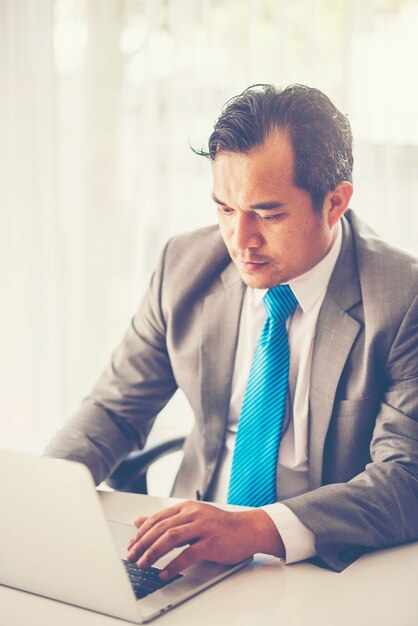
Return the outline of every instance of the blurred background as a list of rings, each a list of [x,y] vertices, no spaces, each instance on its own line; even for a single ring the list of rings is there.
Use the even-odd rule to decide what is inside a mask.
[[[297,82],[320,88],[350,117],[355,139],[355,192],[351,206],[391,243],[416,254],[418,229],[418,85],[413,76],[418,59],[418,0],[0,0],[0,267],[2,302],[0,333],[1,358],[0,381],[0,446],[41,453],[46,442],[86,395],[124,333],[146,287],[165,240],[172,234],[216,222],[212,200],[210,163],[194,154],[188,146],[204,147],[223,103],[252,83],[270,82],[282,86]],[[193,417],[180,393],[160,416],[156,440],[187,431]]]

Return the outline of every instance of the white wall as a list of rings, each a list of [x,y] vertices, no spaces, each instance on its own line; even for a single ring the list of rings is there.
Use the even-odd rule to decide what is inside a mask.
[[[0,445],[38,451],[89,390],[134,312],[164,242],[171,234],[216,221],[211,199],[211,164],[193,154],[188,145],[204,146],[223,102],[252,83],[271,82],[282,85],[297,81],[322,88],[351,119],[355,136],[355,194],[352,206],[392,243],[416,253],[417,228],[418,102],[414,62],[418,57],[418,5],[417,1],[328,0],[102,0],[2,0],[0,7],[0,273],[3,297],[0,330],[1,359],[0,382]],[[163,435],[174,434],[188,427],[191,417],[180,397],[161,419]]]

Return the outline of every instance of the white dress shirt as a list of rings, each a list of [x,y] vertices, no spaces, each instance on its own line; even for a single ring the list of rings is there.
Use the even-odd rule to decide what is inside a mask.
[[[309,491],[308,466],[308,433],[309,387],[313,346],[319,313],[329,281],[340,251],[342,238],[341,225],[337,224],[337,237],[329,253],[312,269],[288,283],[299,303],[293,314],[287,321],[287,325],[290,353],[289,385],[286,411],[277,466],[277,497],[280,501]],[[225,504],[227,499],[237,427],[253,357],[266,317],[263,299],[266,291],[247,287],[242,310],[232,383],[230,407],[227,421],[226,438],[219,467],[211,495],[212,500]],[[275,524],[282,538],[286,551],[286,564],[315,556],[315,536],[288,507],[278,502],[262,507],[269,515]]]

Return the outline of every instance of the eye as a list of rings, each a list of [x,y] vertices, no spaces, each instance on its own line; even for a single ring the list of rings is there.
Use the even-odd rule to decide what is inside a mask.
[[[222,214],[222,215],[229,216],[235,213],[235,210],[229,207],[223,206],[218,206],[218,212]]]
[[[258,219],[265,222],[271,222],[279,220],[282,216],[283,218],[283,214],[268,215],[264,216],[259,214],[256,214]]]

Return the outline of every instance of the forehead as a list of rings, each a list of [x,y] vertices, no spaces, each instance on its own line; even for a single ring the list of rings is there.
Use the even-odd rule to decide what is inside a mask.
[[[273,193],[279,188],[293,187],[294,157],[292,145],[288,136],[284,131],[278,129],[271,132],[267,137],[264,143],[247,153],[230,153],[223,151],[217,154],[213,164],[214,192],[217,197],[224,199],[217,193],[226,194],[243,195],[244,192],[249,193],[262,191],[266,195]]]

